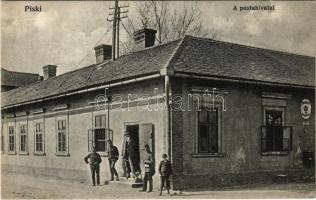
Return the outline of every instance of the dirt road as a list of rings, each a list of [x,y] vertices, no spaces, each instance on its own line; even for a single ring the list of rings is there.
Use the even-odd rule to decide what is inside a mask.
[[[262,185],[253,185],[241,186],[208,188],[201,191],[191,190],[193,191],[183,191],[182,194],[177,193],[170,196],[163,195],[165,196],[160,197],[157,190],[151,193],[142,193],[138,191],[140,189],[134,189],[118,184],[110,184],[93,187],[92,188],[91,183],[60,180],[55,179],[51,177],[33,177],[26,175],[6,174],[2,174],[1,181],[1,198],[6,199],[19,199],[23,198],[32,199],[34,198],[39,199],[57,199],[64,198],[68,199],[75,198],[92,198],[107,199],[124,198],[128,199],[135,198],[187,198],[201,199],[202,198],[254,198],[312,198],[316,196],[315,189],[315,185],[312,183],[294,183],[284,184]]]

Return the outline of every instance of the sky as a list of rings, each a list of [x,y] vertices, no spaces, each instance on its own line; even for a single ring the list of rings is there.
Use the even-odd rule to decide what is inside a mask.
[[[95,63],[95,57],[93,48],[99,44],[111,44],[111,34],[110,23],[106,20],[109,13],[109,6],[114,4],[110,1],[1,1],[1,67],[11,70],[42,74],[42,66],[49,64],[57,65],[57,75]],[[198,5],[201,12],[201,19],[205,28],[211,28],[217,30],[220,35],[219,40],[259,47],[311,56],[315,56],[316,36],[316,7],[315,2],[311,1],[296,2],[292,1],[265,1],[261,2],[251,1],[199,1]],[[266,11],[233,11],[235,4],[238,9],[239,6],[274,5],[275,10],[270,12]],[[136,17],[136,6],[144,2],[125,1],[120,4],[130,4],[128,16],[132,19]],[[24,12],[25,6],[35,6],[42,5],[42,12]],[[175,1],[170,3],[180,12],[184,5],[190,4],[190,2]],[[125,39],[126,33],[121,29],[121,38]]]

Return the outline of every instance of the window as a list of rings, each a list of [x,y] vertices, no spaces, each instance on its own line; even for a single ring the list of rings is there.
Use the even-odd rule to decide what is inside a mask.
[[[218,122],[218,108],[210,109],[205,108],[201,108],[198,112],[198,153],[218,153],[219,151]]]
[[[14,153],[15,153],[15,133],[14,126],[9,126],[9,152]]]
[[[35,124],[35,153],[44,153],[44,134],[43,123],[41,122]]]
[[[261,133],[261,138],[262,152],[276,152],[287,151],[291,150],[292,140],[292,127],[287,126],[283,126],[284,122],[284,112],[282,108],[278,109],[279,108],[275,108],[273,109],[265,109],[264,112],[264,120],[265,124],[262,128]]]
[[[105,115],[97,115],[99,116],[95,116],[95,129],[94,138],[96,151],[105,152],[106,150],[106,142],[105,125]]]
[[[105,115],[98,115],[94,117],[94,129],[88,131],[88,150],[91,151],[93,146],[94,147],[95,147],[97,152],[106,152],[107,150],[107,141],[108,139],[112,139],[113,135],[112,131],[107,129],[106,128],[106,119]]]
[[[1,152],[4,153],[4,147],[5,149],[4,144],[4,138],[3,134],[4,126],[2,122],[1,124]]]
[[[27,153],[27,147],[28,149],[27,145],[28,141],[27,140],[27,125],[25,124],[21,125],[20,126],[20,152],[25,153]]]
[[[57,123],[57,152],[66,152],[66,145],[67,147],[66,138],[66,120],[58,120]]]

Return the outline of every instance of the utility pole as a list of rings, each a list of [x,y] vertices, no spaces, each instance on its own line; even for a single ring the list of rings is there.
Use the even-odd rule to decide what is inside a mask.
[[[108,8],[115,11],[109,13],[109,15],[113,15],[113,18],[111,19],[107,19],[107,21],[113,22],[113,26],[112,41],[112,60],[114,61],[116,57],[117,59],[119,56],[119,31],[120,23],[121,19],[127,18],[127,14],[128,10],[124,8],[128,8],[130,6],[128,5],[119,6],[118,4],[118,0],[115,0],[115,6],[113,7]],[[125,14],[126,15],[121,16],[121,14]],[[116,54],[117,56],[114,55]]]

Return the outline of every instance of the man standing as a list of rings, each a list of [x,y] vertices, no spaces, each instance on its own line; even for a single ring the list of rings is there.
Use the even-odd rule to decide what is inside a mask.
[[[130,178],[130,174],[131,170],[129,160],[129,154],[128,145],[129,145],[127,140],[128,134],[128,133],[127,131],[124,135],[124,139],[122,153],[122,167],[124,171],[124,175],[127,179]]]
[[[137,147],[135,142],[134,139],[129,136],[127,136],[128,146],[128,151],[130,164],[132,173],[134,178],[138,179],[137,175],[140,173],[139,160],[138,147]]]
[[[101,157],[96,151],[95,147],[92,148],[92,153],[88,154],[84,159],[84,161],[88,164],[90,164],[91,171],[92,177],[93,186],[95,186],[95,174],[97,177],[97,185],[100,185],[100,166],[99,166],[102,161]],[[88,159],[90,159],[90,162],[88,162]]]
[[[115,164],[118,159],[119,155],[119,153],[117,147],[113,145],[112,141],[110,140],[108,140],[109,148],[108,153],[108,157],[110,168],[111,176],[111,180],[109,181],[113,181],[114,179],[114,174],[116,177],[116,181],[120,181],[119,180],[118,174],[115,168]]]
[[[144,161],[145,172],[143,182],[143,190],[142,188],[141,192],[145,192],[147,189],[147,182],[149,182],[149,190],[146,192],[152,192],[153,186],[153,182],[152,177],[154,172],[153,167],[153,158],[152,153],[148,144],[146,144],[145,147],[146,153],[145,151],[144,157]]]
[[[163,154],[162,156],[163,160],[160,163],[159,168],[159,172],[161,176],[160,194],[161,197],[162,193],[162,190],[165,184],[166,184],[166,188],[169,196],[170,192],[169,193],[170,185],[169,177],[173,174],[172,169],[171,162],[166,158],[168,158],[167,154]]]

